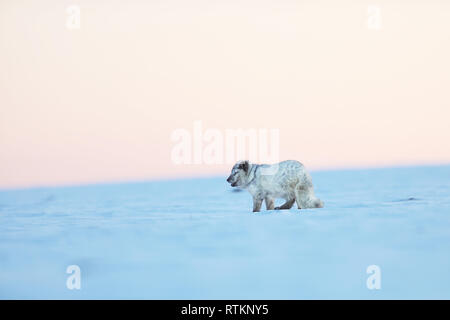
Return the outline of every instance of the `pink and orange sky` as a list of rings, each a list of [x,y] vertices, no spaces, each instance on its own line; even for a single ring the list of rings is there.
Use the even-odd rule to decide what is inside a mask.
[[[0,0],[0,188],[6,188],[215,175],[228,173],[230,165],[175,165],[171,159],[171,134],[178,128],[192,129],[194,121],[201,120],[204,127],[220,130],[242,128],[278,128],[280,133],[280,159],[298,159],[311,169],[367,167],[450,163],[450,2],[436,0],[398,1],[312,1],[276,0],[242,1],[192,0],[118,1]],[[74,4],[80,6],[80,29],[66,29],[66,7]],[[381,29],[373,30],[367,25],[369,4],[380,7]]]

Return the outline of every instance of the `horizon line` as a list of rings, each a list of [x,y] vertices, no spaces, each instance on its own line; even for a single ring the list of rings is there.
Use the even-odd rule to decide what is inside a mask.
[[[132,179],[134,178],[124,179],[114,179],[107,181],[92,181],[68,183],[44,184],[34,184],[23,186],[4,187],[0,185],[0,192],[20,191],[38,189],[47,189],[79,187],[84,187],[108,185],[135,184],[154,182],[163,182],[183,180],[212,179],[220,177],[228,174],[224,172],[224,173],[198,175],[181,175],[177,177],[173,176],[164,176],[152,178]],[[346,171],[362,171],[371,170],[394,169],[420,168],[433,167],[443,167],[450,166],[450,162],[446,162],[444,163],[412,164],[405,164],[387,165],[373,166],[367,165],[346,167],[348,166],[325,167],[308,169],[309,172],[323,172]]]

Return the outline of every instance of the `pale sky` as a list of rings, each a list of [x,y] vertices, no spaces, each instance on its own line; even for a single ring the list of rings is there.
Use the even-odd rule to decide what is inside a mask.
[[[175,143],[170,138],[175,129],[183,128],[192,131],[194,121],[199,120],[205,129],[274,128],[280,132],[279,159],[296,159],[313,169],[440,164],[450,164],[450,3],[442,0],[390,1],[336,1],[290,0],[256,1],[178,0],[122,1],[0,0],[0,188],[7,188],[216,175],[229,173],[230,165],[175,165],[170,156]],[[68,29],[66,8],[73,4],[80,6],[80,29]],[[370,4],[380,9],[379,30],[368,24]]]

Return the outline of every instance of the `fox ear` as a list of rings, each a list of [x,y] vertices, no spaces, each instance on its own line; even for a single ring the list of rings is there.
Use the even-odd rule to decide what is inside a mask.
[[[243,162],[239,167],[242,169],[247,173],[248,173],[249,165],[249,160],[248,162],[247,160]]]

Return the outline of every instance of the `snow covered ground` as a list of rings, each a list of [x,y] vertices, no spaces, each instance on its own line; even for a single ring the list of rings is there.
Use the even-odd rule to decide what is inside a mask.
[[[36,189],[0,191],[0,298],[44,298],[74,299],[87,298],[207,299],[330,299],[450,298],[450,166],[312,172],[317,194],[326,203],[323,209],[251,212],[251,196],[246,192],[233,192],[223,177],[218,178]],[[369,290],[366,285],[368,265],[378,265],[381,269],[381,290]],[[68,265],[78,265],[81,270],[81,290],[69,290],[66,286]]]

